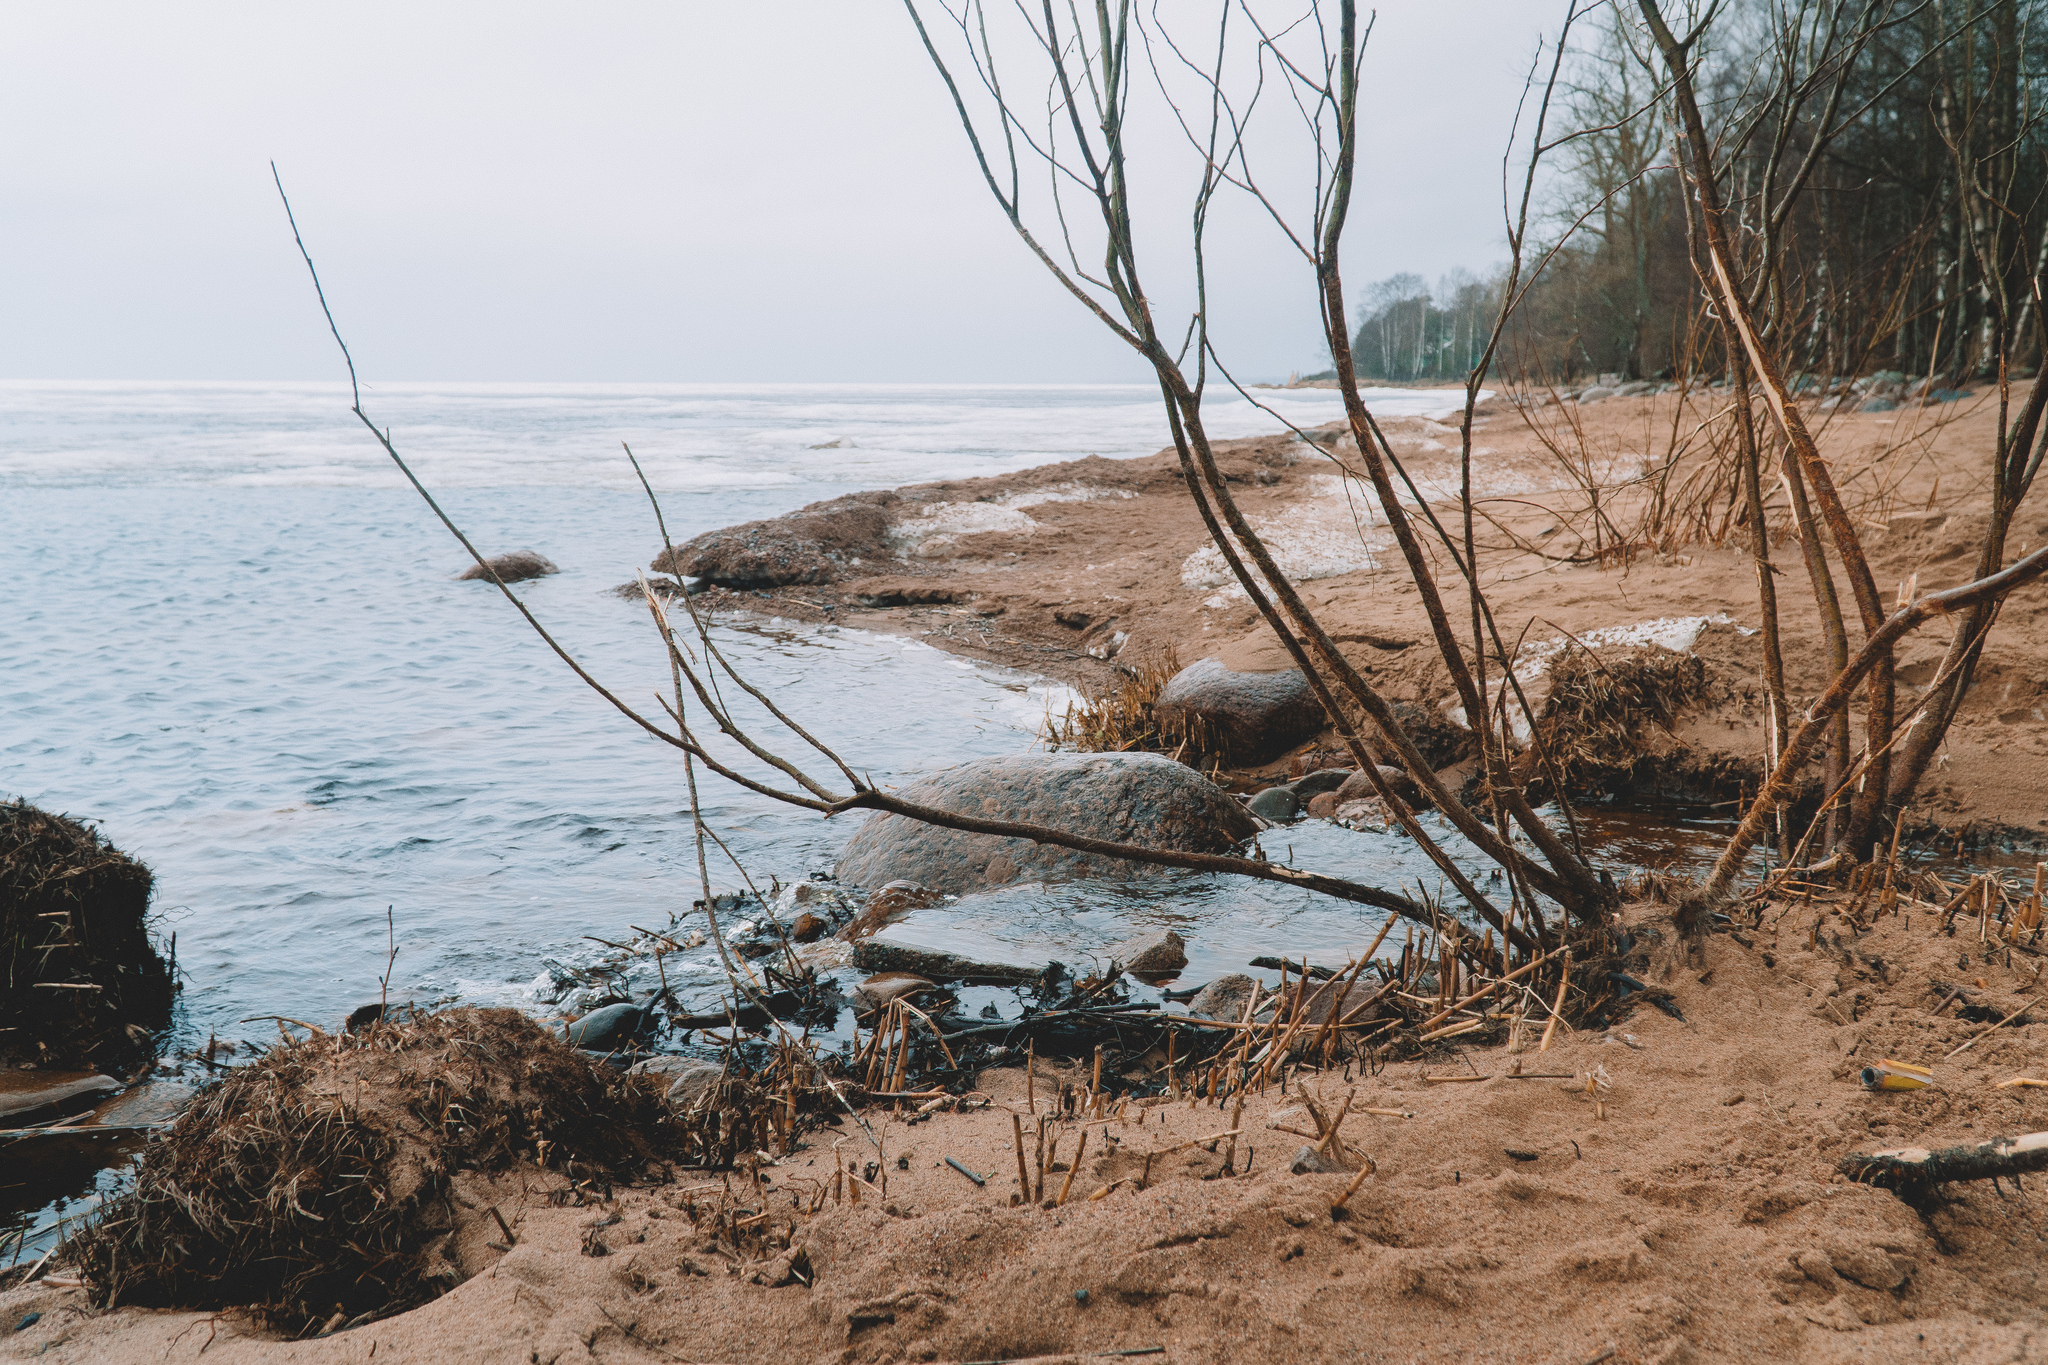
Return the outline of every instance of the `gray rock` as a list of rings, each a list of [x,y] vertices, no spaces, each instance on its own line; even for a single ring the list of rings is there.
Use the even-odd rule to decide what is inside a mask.
[[[1413,807],[1424,802],[1419,789],[1405,769],[1379,764],[1377,773],[1401,799]],[[1336,791],[1336,805],[1340,806],[1351,801],[1371,799],[1378,796],[1378,791],[1367,773],[1359,772],[1351,775]]]
[[[1634,381],[1620,385],[1615,391],[1615,397],[1632,397],[1655,392],[1659,387],[1656,383],[1648,381]]]
[[[1862,413],[1878,413],[1898,410],[1899,404],[1888,397],[1872,397],[1865,399],[1858,404],[1856,410]]]
[[[1255,795],[1247,805],[1247,809],[1253,814],[1270,821],[1281,822],[1294,819],[1301,811],[1302,799],[1296,792],[1284,785],[1267,788]]]
[[[883,1008],[895,1000],[910,997],[935,988],[934,982],[922,976],[898,971],[885,971],[872,976],[855,987],[851,995],[851,1004],[857,1014],[867,1014]]]
[[[1109,950],[1109,956],[1133,975],[1164,976],[1176,973],[1187,966],[1185,942],[1178,933],[1170,929],[1156,929],[1127,939]]]
[[[1616,395],[1617,390],[1613,388],[1597,385],[1583,390],[1579,393],[1577,401],[1582,405],[1604,400]]]
[[[1188,1003],[1188,1013],[1195,1017],[1236,1023],[1240,1018],[1256,984],[1253,977],[1238,972],[1216,978],[1205,985]]]
[[[679,596],[698,596],[709,590],[712,585],[705,580],[691,577],[675,578],[657,575],[645,579],[645,591],[639,578],[622,584],[612,590],[613,594],[631,601],[643,601],[650,590],[655,597],[670,601]]]
[[[655,1020],[656,1003],[651,1000],[643,1004],[617,1003],[594,1010],[565,1027],[565,1039],[571,1046],[585,1050],[608,1051],[621,1047],[648,1029]]]
[[[1303,1145],[1296,1153],[1289,1167],[1290,1173],[1299,1175],[1306,1174],[1334,1174],[1344,1169],[1326,1156],[1315,1145]]]
[[[1304,802],[1317,795],[1339,789],[1353,773],[1353,769],[1323,769],[1310,773],[1287,785]]]
[[[1212,657],[1187,666],[1166,683],[1155,704],[1154,715],[1165,730],[1186,732],[1200,747],[1240,763],[1254,764],[1266,761],[1319,732],[1326,723],[1325,714],[1306,677],[1296,668],[1270,672],[1236,672]]]
[[[662,1056],[648,1059],[629,1068],[629,1074],[653,1074],[669,1080],[665,1097],[676,1107],[686,1109],[695,1107],[715,1086],[724,1073],[722,1066],[696,1058],[673,1056]]]
[[[1194,770],[1156,754],[1034,753],[965,763],[899,789],[900,798],[952,812],[997,820],[1039,824],[1090,837],[1176,851],[1226,853],[1256,832],[1257,824],[1238,803]],[[846,844],[834,872],[840,881],[870,887],[903,878],[958,895],[1024,881],[1139,876],[1158,869],[1029,840],[951,830],[879,812],[868,819]]]
[[[123,1089],[120,1081],[106,1075],[93,1075],[32,1089],[0,1091],[0,1116],[9,1119],[48,1108],[74,1103],[86,1097],[112,1093]]]
[[[472,565],[457,576],[458,581],[478,580],[491,581],[492,572],[486,572],[486,564],[502,582],[511,583],[556,574],[560,570],[550,561],[532,550],[521,550],[489,558],[481,565]]]
[[[866,557],[886,562],[888,555],[885,538],[890,522],[887,508],[901,499],[893,491],[854,494],[810,505],[782,516],[705,533],[657,557],[650,566],[658,571],[697,577],[726,588],[746,588],[830,582]]]
[[[946,950],[879,939],[867,938],[854,943],[851,954],[852,965],[859,970],[876,973],[907,973],[933,980],[973,980],[1008,983],[1025,983],[1039,980],[1044,973],[1041,968],[978,961]]]

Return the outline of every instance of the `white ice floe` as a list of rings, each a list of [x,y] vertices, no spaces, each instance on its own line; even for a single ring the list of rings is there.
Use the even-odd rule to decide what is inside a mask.
[[[1592,648],[1611,646],[1639,647],[1657,646],[1680,653],[1692,649],[1706,625],[1731,623],[1731,618],[1724,613],[1710,616],[1663,618],[1578,632],[1576,641]],[[1575,641],[1563,636],[1524,643],[1516,656],[1514,674],[1531,706],[1540,711],[1549,692],[1548,675],[1551,664]],[[1505,709],[1516,741],[1527,744],[1533,733],[1529,715],[1511,697]],[[1464,706],[1458,705],[1446,709],[1447,718],[1464,728],[1471,729]],[[1498,704],[1506,679],[1490,679],[1488,693],[1489,707]]]
[[[898,555],[930,555],[956,543],[963,536],[991,533],[1027,533],[1036,529],[1038,523],[1022,512],[993,502],[945,502],[927,505],[920,515],[896,522],[887,530],[886,539]]]

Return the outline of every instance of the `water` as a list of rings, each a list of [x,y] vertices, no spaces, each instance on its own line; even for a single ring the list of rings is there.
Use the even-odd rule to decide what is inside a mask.
[[[540,960],[579,961],[608,940],[687,911],[695,880],[682,776],[675,753],[634,730],[578,684],[485,585],[453,581],[464,559],[351,415],[338,385],[12,383],[0,385],[0,564],[12,601],[0,624],[0,792],[91,820],[157,873],[157,911],[187,984],[172,1045],[270,1034],[264,1013],[329,1022],[371,997],[385,965],[387,907],[399,943],[392,989],[409,996],[532,1004]],[[644,609],[605,594],[657,548],[651,519],[618,446],[633,443],[679,537],[863,487],[992,473],[1089,454],[1146,455],[1166,441],[1156,394],[1144,388],[405,385],[370,389],[364,399],[480,545],[539,548],[565,570],[519,591],[570,647],[620,692],[646,707],[664,679]],[[1047,684],[890,638],[784,629],[743,621],[729,646],[736,663],[881,779],[1029,746],[1054,692]],[[706,814],[752,869],[786,879],[831,862],[846,829],[716,784],[706,788]],[[1071,958],[1154,912],[1156,892],[1123,911],[1116,895],[989,908],[982,931],[1001,934],[1003,917]],[[1240,400],[1216,404],[1218,435],[1278,430],[1279,421]],[[1337,416],[1330,393],[1262,394],[1296,422]],[[1170,910],[1186,924],[1220,912],[1194,904]],[[1193,886],[1194,901],[1233,901],[1227,889]],[[1394,402],[1434,409],[1442,397],[1399,394]],[[1327,946],[1329,925],[1297,936]]]
[[[394,998],[542,1006],[542,961],[589,962],[610,941],[688,914],[696,877],[680,758],[583,689],[487,584],[454,582],[464,557],[327,385],[0,384],[0,576],[11,596],[0,626],[0,793],[90,820],[157,873],[156,909],[186,982],[171,1044],[276,1037],[272,1014],[328,1024],[378,994],[391,926]],[[617,446],[630,440],[660,491],[677,537],[863,487],[999,472],[1068,457],[1146,455],[1165,442],[1156,395],[1142,388],[415,386],[367,392],[366,403],[487,552],[532,546],[564,569],[517,591],[596,675],[651,713],[666,677],[644,607],[607,594],[658,548],[651,518]],[[899,639],[741,618],[724,626],[733,662],[858,766],[884,782],[1030,745],[1057,687]],[[924,916],[928,929],[1009,960],[1084,960],[1142,925],[1170,922],[1190,940],[1192,981],[1272,951],[1339,961],[1378,931],[1382,915],[1266,884],[1179,877],[1133,889],[1091,884],[974,898]],[[704,787],[706,817],[762,880],[829,866],[850,828],[711,781]],[[1406,840],[1307,824],[1267,838],[1268,855],[1387,884],[1437,881]],[[1278,421],[1241,402],[1217,404],[1218,435],[1277,430]],[[1304,424],[1338,415],[1333,394],[1264,394]],[[721,981],[704,954],[668,966],[687,994],[708,998]],[[49,1184],[0,1191],[0,1210],[45,1207]],[[62,1187],[75,1195],[93,1182],[91,1159],[65,1169]],[[1442,398],[1403,393],[1394,402],[1434,411]]]

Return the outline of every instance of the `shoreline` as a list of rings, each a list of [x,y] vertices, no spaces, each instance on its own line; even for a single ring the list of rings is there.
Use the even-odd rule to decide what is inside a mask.
[[[1935,1145],[2048,1126],[2048,1097],[1997,1083],[2048,1064],[2048,1025],[1997,1032],[1933,1008],[1932,977],[1955,960],[1940,906],[1911,898],[1866,923],[1846,899],[1824,902],[1823,929],[1808,947],[1812,903],[1765,905],[1741,931],[1711,934],[1696,961],[1676,951],[1662,907],[1636,902],[1625,912],[1682,1019],[1644,1008],[1602,1032],[1562,1030],[1553,1047],[1448,1045],[1368,1075],[1302,1069],[1236,1108],[1187,1097],[1119,1106],[1103,1118],[1059,1123],[1062,1155],[1090,1133],[1072,1181],[1054,1166],[1045,1193],[1062,1205],[1016,1204],[1015,1131],[1033,1132],[1058,1084],[1088,1088],[1087,1067],[1039,1065],[1035,1108],[1020,1070],[989,1069],[959,1112],[866,1107],[865,1124],[807,1129],[794,1150],[764,1165],[760,1233],[727,1245],[703,1216],[747,1179],[708,1171],[574,1195],[562,1174],[528,1166],[457,1176],[445,1257],[460,1282],[424,1306],[313,1339],[285,1340],[240,1314],[96,1306],[69,1274],[0,1292],[0,1312],[25,1326],[0,1339],[0,1358],[129,1365],[206,1357],[233,1362],[808,1361],[1075,1361],[1105,1351],[1204,1365],[1247,1360],[1585,1361],[1610,1348],[1621,1361],[2033,1359],[2042,1297],[2026,1207],[1978,1183],[1954,1186],[1926,1214],[1835,1169],[1849,1153],[1919,1141]],[[1347,1170],[1291,1172],[1312,1121],[1304,1099],[1346,1114]],[[1879,1056],[1938,1059],[1976,1036],[1980,1042],[1940,1068],[1935,1089],[1865,1090],[1856,1073]],[[2033,973],[1989,955],[1980,1002],[2002,1014]],[[876,1187],[856,1206],[831,1194],[843,1158],[876,1165]],[[1226,1129],[1238,1133],[1237,1174],[1224,1175]],[[1853,970],[1882,956],[1884,974]]]
[[[1110,689],[1148,661],[1172,656],[1181,667],[1211,656],[1241,672],[1291,666],[1236,586],[1226,582],[1169,450],[1139,459],[1066,461],[988,478],[918,484],[842,498],[751,526],[769,528],[843,505],[873,503],[887,519],[884,556],[840,555],[814,582],[707,590],[700,605],[902,635],[953,653],[1043,675],[1090,695]],[[1755,787],[1766,742],[1753,573],[1740,531],[1716,545],[1693,541],[1610,565],[1547,562],[1546,552],[1575,495],[1552,454],[1566,423],[1611,466],[1644,456],[1679,417],[1676,397],[1651,395],[1521,413],[1501,399],[1482,405],[1474,426],[1475,462],[1496,545],[1481,540],[1481,570],[1503,632],[1531,649],[1555,649],[1571,638],[1627,645],[1697,620],[1683,646],[1706,663],[1705,683],[1670,726],[1644,733],[1645,757],[1632,771],[1601,772],[1607,790],[1575,792],[1576,800],[1612,799],[1619,787],[1645,803],[1716,804]],[[1389,699],[1447,712],[1455,703],[1414,590],[1346,485],[1348,435],[1321,427],[1313,448],[1288,435],[1217,442],[1217,460],[1239,501],[1346,654]],[[2048,607],[2022,597],[2005,608],[1963,712],[1912,810],[1915,837],[2040,847],[2048,832]],[[1986,512],[1981,485],[1943,490],[1931,455],[1954,469],[1992,438],[1995,404],[1980,398],[1948,408],[1827,417],[1820,436],[1831,460],[1867,460],[1881,444],[1908,452],[1874,458],[1889,486],[1864,515],[1879,587],[1914,578],[1922,592],[1960,578]],[[1455,488],[1457,432],[1425,418],[1390,417],[1381,424],[1421,487]],[[1781,621],[1789,692],[1815,696],[1826,681],[1818,618],[1794,593]],[[1221,774],[1239,790],[1289,775],[1335,741],[1328,729],[1277,760]],[[1903,706],[1946,642],[1924,631],[1900,652]],[[1797,542],[1775,548],[1781,574],[1798,573]]]

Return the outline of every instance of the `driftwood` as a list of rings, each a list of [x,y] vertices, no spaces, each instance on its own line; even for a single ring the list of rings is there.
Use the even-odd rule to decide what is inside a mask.
[[[2048,1168],[2048,1132],[2037,1132],[2013,1138],[1997,1138],[1981,1143],[1955,1146],[1934,1151],[1920,1147],[1851,1154],[1837,1162],[1837,1169],[1848,1178],[1906,1195],[1924,1193],[1936,1185],[1952,1182],[2013,1177]]]

